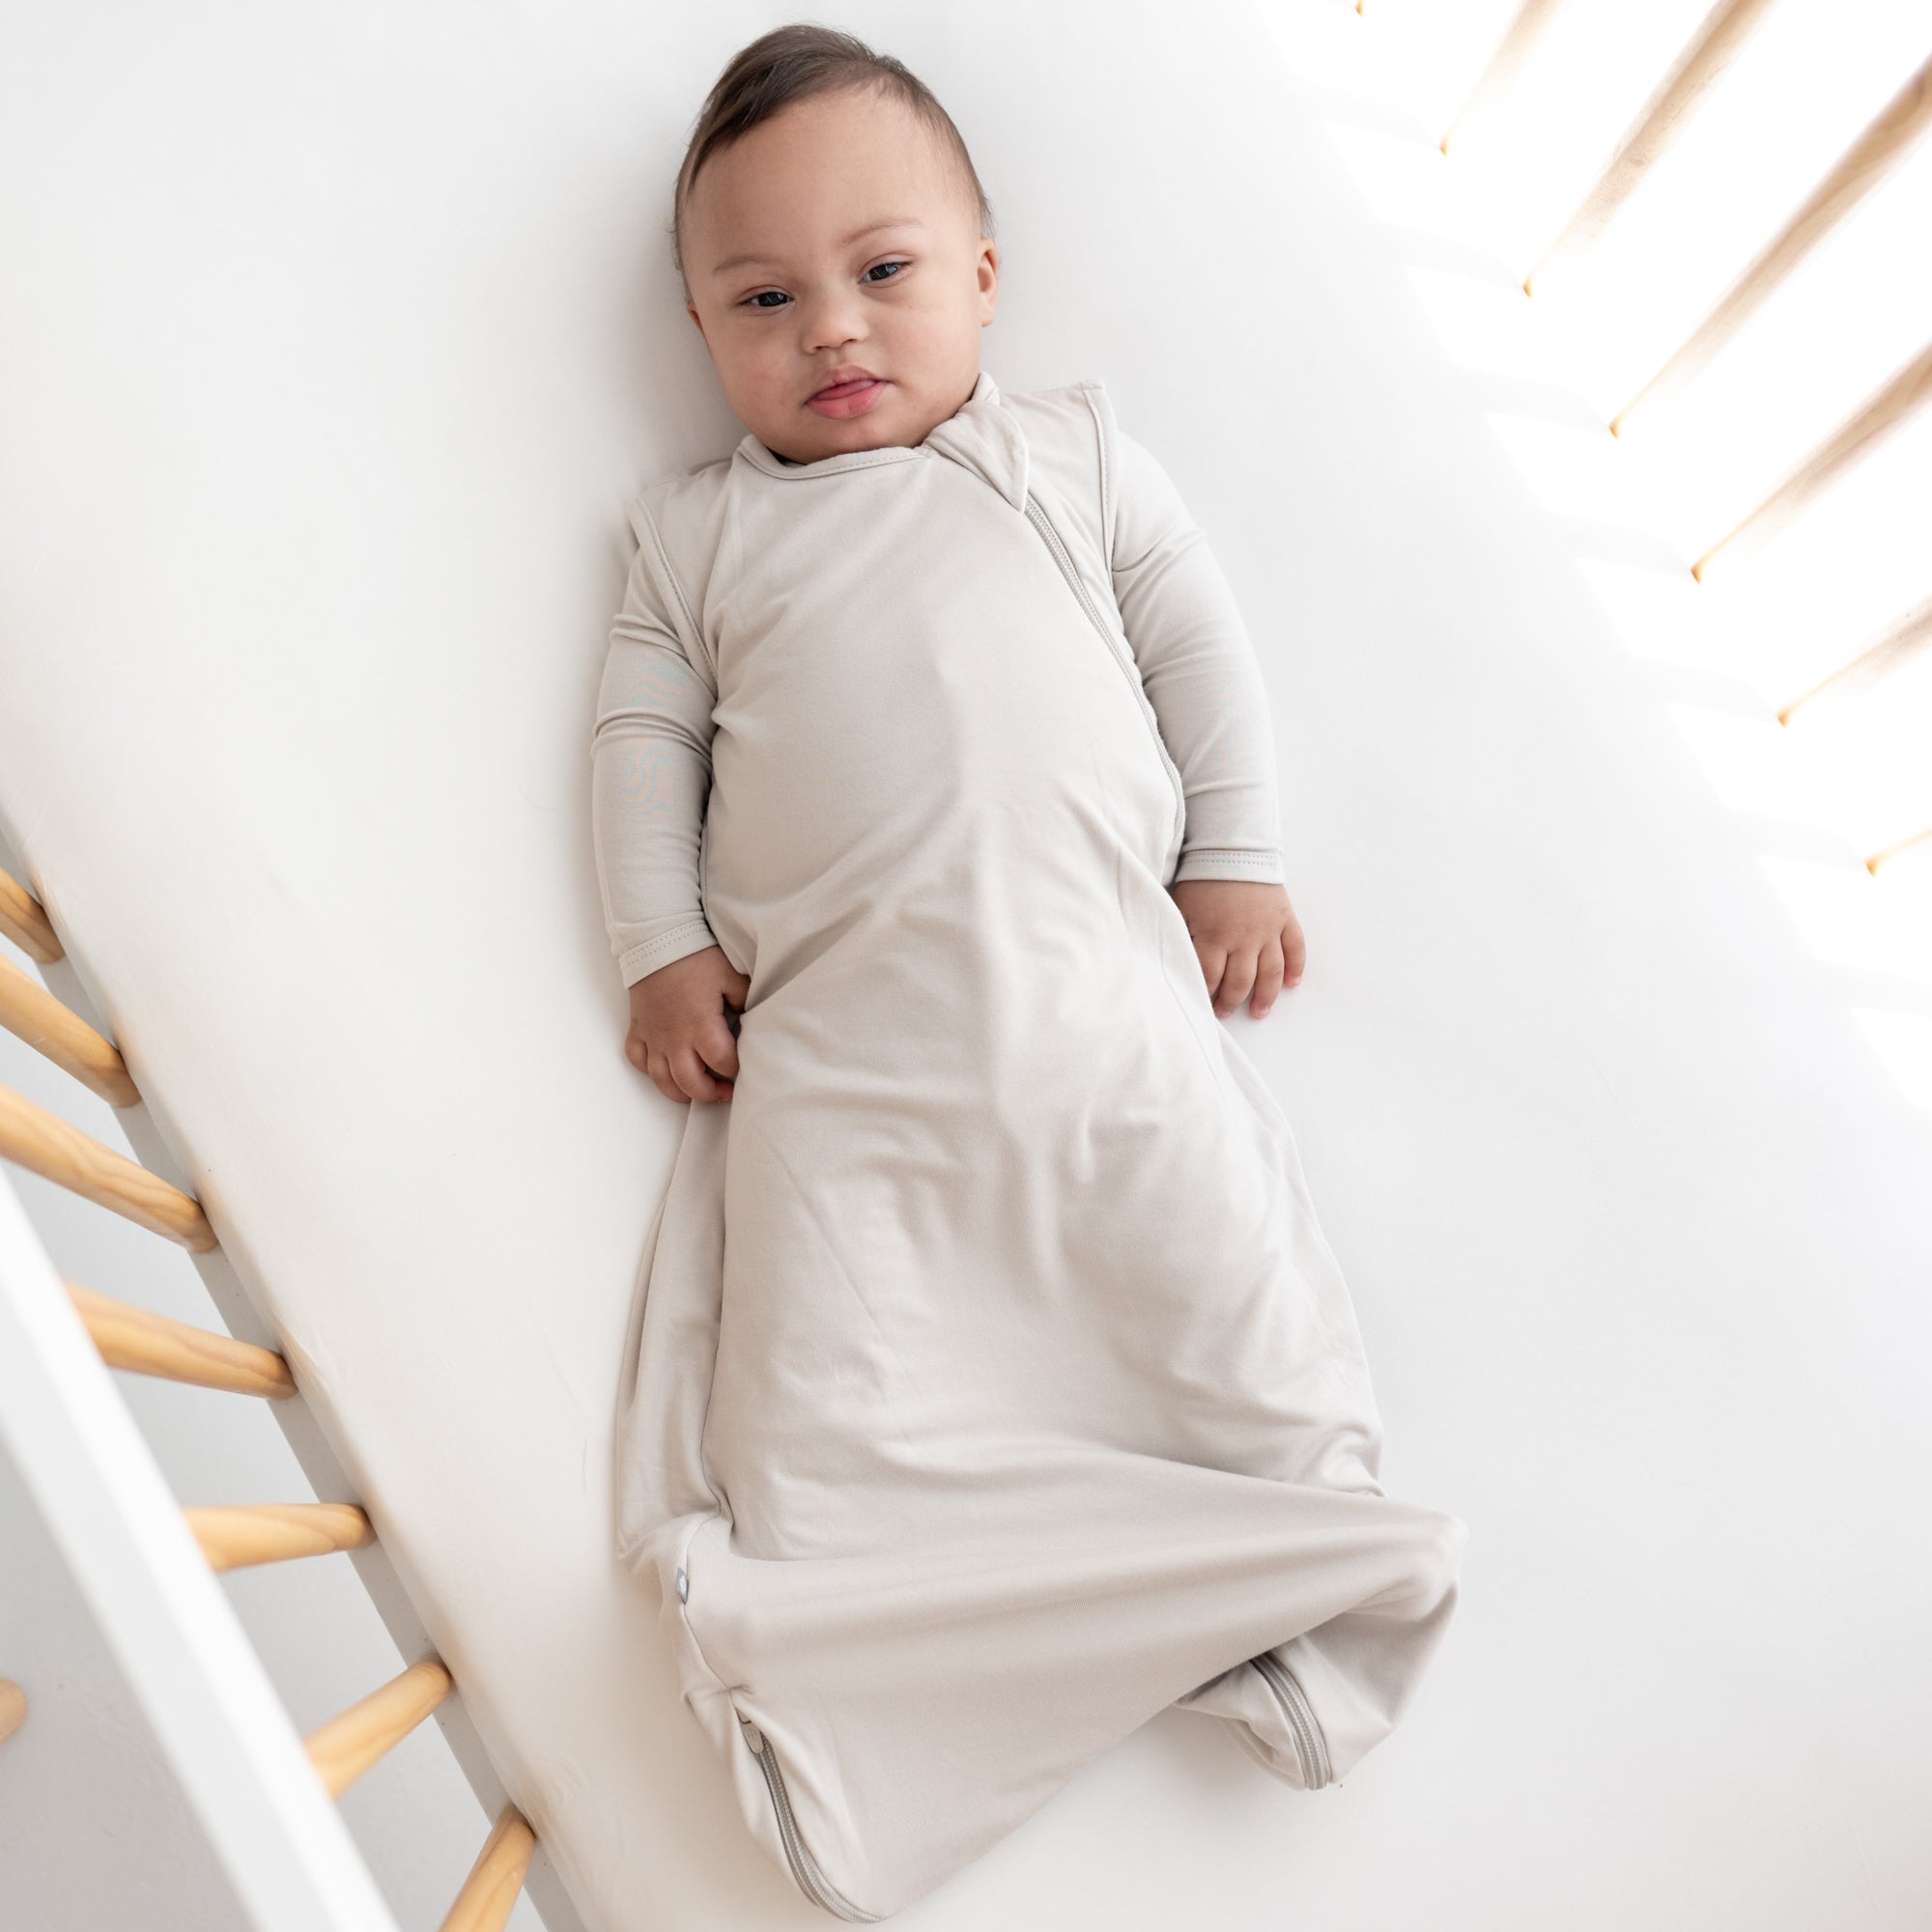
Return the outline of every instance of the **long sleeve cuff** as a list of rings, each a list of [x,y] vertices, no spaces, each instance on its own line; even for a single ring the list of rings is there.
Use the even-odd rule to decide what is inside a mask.
[[[668,931],[630,948],[618,955],[618,971],[627,989],[647,976],[682,958],[718,944],[707,923],[700,916],[683,921]]]
[[[1285,868],[1279,848],[1250,849],[1207,846],[1183,849],[1171,884],[1192,879],[1221,879],[1263,883],[1285,884]]]

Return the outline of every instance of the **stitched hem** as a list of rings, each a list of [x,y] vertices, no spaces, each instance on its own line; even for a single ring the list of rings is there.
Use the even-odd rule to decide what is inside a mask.
[[[1258,851],[1235,848],[1197,848],[1183,854],[1174,878],[1175,883],[1193,878],[1221,878],[1245,879],[1263,883],[1284,883],[1284,870],[1279,850]]]
[[[655,971],[680,958],[718,944],[706,921],[699,919],[687,922],[668,932],[625,951],[618,957],[619,972],[627,987]]]

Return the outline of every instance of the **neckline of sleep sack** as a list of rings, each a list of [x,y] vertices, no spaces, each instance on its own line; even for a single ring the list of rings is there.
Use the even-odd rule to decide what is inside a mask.
[[[809,479],[903,460],[924,458],[931,453],[925,444],[912,446],[891,445],[869,450],[843,452],[804,464],[787,463],[748,431],[738,447],[738,453],[764,473],[789,480]]]
[[[738,453],[761,472],[786,480],[809,479],[906,459],[943,456],[978,475],[1016,509],[1024,508],[1030,462],[1025,435],[1016,417],[1003,405],[995,379],[982,368],[967,400],[953,415],[937,425],[919,446],[890,445],[870,450],[846,452],[802,464],[784,461],[749,431],[738,446]]]

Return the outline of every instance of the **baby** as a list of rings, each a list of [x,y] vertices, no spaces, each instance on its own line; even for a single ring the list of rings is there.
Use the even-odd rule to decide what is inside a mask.
[[[792,464],[888,447],[917,447],[968,402],[980,378],[980,335],[997,310],[999,254],[980,180],[950,118],[923,95],[849,82],[802,96],[747,130],[734,121],[693,148],[680,182],[678,242],[687,302],[733,411],[764,449]],[[1194,819],[1174,893],[1219,1015],[1246,1004],[1259,1019],[1303,972],[1304,938],[1280,879],[1272,801],[1275,761],[1264,691],[1230,598],[1217,582],[1203,589],[1219,623],[1179,643],[1192,662],[1139,668],[1169,751],[1179,756]],[[738,1051],[726,1015],[745,1002],[748,981],[716,944],[659,960],[632,984],[628,1056],[674,1102],[728,1100]],[[865,57],[797,33],[759,58],[834,74],[842,61],[863,73]],[[1238,817],[1211,794],[1236,785],[1246,810]],[[1204,548],[1187,566],[1204,579],[1212,572]]]
[[[951,117],[903,66],[829,28],[785,26],[741,49],[707,99],[676,184],[672,239],[691,314],[745,435],[730,456],[659,479],[630,506],[639,546],[611,638],[593,743],[593,821],[606,921],[632,1009],[626,1053],[667,1097],[694,1107],[648,1243],[619,1435],[622,1557],[656,1576],[685,1699],[726,1759],[749,1829],[809,1899],[854,1921],[893,1913],[1015,1828],[1091,1758],[1169,1704],[1220,1719],[1254,1760],[1297,1790],[1331,1785],[1395,1726],[1453,1609],[1464,1524],[1383,1493],[1379,1428],[1350,1294],[1317,1225],[1286,1118],[1220,1020],[1243,1006],[1259,1019],[1303,973],[1304,940],[1282,882],[1272,737],[1259,669],[1229,587],[1160,465],[1119,426],[1099,382],[1006,397],[980,365],[1000,267],[984,192]]]

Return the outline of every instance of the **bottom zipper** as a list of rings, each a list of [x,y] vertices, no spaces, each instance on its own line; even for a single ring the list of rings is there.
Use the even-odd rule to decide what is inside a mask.
[[[1293,1736],[1305,1789],[1315,1790],[1330,1782],[1331,1768],[1324,1738],[1306,1694],[1298,1680],[1270,1653],[1264,1652],[1250,1660],[1275,1693],[1288,1718]]]
[[[860,1910],[840,1895],[819,1871],[799,1832],[780,1767],[768,1741],[753,1721],[740,1718],[746,1740],[760,1764],[770,1793],[787,1861],[799,1889],[814,1903],[842,1919],[854,1922],[878,1922],[878,1917]]]

